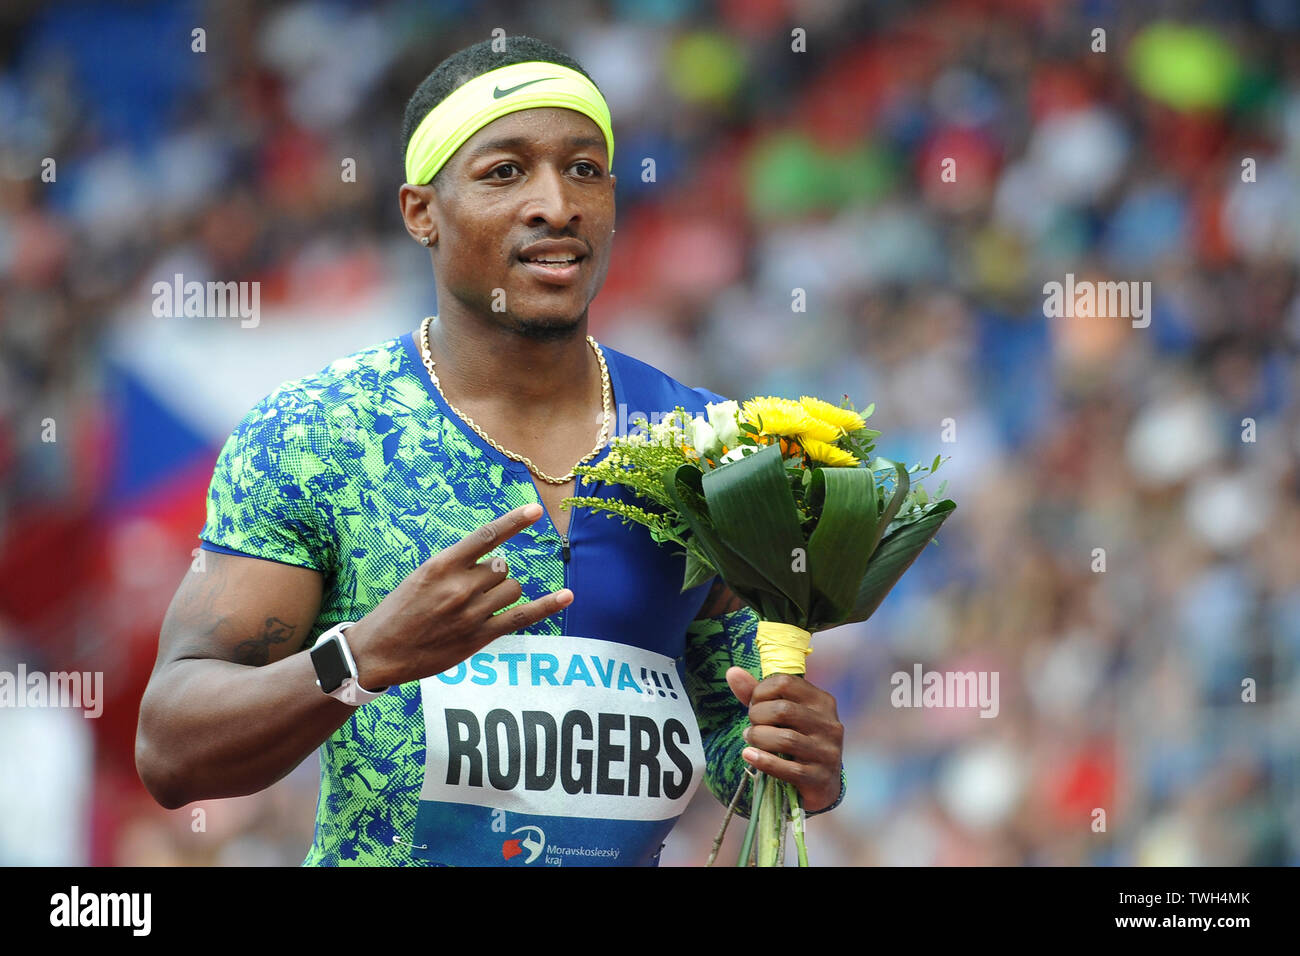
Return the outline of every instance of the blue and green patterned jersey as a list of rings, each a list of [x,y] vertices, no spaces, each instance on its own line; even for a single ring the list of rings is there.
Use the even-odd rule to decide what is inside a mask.
[[[724,673],[734,663],[758,674],[752,643],[757,617],[748,608],[697,621],[709,585],[682,592],[684,556],[653,541],[644,527],[575,507],[564,541],[547,514],[491,552],[505,558],[526,602],[567,586],[576,596],[568,607],[443,674],[398,686],[359,708],[320,749],[321,775],[315,834],[305,865],[367,865],[656,863],[659,847],[700,777],[717,798],[728,801],[740,778],[746,713],[726,684]],[[219,453],[208,497],[201,547],[312,568],[324,576],[323,606],[304,646],[338,622],[360,620],[422,562],[498,515],[540,499],[528,467],[499,453],[451,410],[427,376],[411,333],[335,361],[317,373],[283,384],[255,406],[237,426]],[[655,368],[604,346],[620,434],[639,416],[667,415],[678,404],[694,415],[723,396],[683,385]],[[621,486],[580,482],[574,493],[623,498],[631,493]]]

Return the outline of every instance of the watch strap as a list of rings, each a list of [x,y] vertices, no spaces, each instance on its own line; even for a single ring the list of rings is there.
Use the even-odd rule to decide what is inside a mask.
[[[349,674],[335,690],[326,692],[332,697],[352,706],[359,706],[385,694],[391,688],[387,687],[373,691],[361,687],[358,680],[358,670],[348,642],[344,632],[356,622],[341,622],[321,634],[313,646],[314,650],[329,641],[337,639],[337,644],[343,656]],[[324,689],[318,676],[316,683]]]

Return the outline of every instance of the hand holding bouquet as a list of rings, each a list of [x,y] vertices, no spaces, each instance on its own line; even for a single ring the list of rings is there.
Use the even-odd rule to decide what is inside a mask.
[[[932,538],[956,505],[949,499],[932,500],[912,476],[937,470],[940,456],[926,470],[872,456],[879,432],[865,427],[875,405],[861,411],[805,396],[798,401],[772,397],[708,404],[706,416],[691,417],[680,405],[665,421],[643,424],[646,432],[615,439],[603,462],[574,469],[585,480],[627,485],[645,506],[595,497],[572,496],[563,503],[591,508],[646,526],[656,542],[677,544],[687,555],[682,591],[718,576],[759,615],[756,642],[764,678],[776,673],[803,675],[812,632],[867,619]],[[740,864],[777,865],[782,861],[787,820],[792,822],[801,865],[807,865],[802,810],[794,786],[759,772]]]

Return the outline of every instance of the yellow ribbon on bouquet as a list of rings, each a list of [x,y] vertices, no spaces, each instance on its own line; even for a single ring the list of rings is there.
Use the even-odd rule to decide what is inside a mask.
[[[756,646],[760,660],[762,676],[765,678],[778,673],[802,675],[806,672],[806,658],[811,652],[811,632],[794,625],[761,620],[757,623]]]

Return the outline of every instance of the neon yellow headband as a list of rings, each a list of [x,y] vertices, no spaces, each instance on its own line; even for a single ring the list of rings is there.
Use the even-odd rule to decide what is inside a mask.
[[[609,109],[603,97],[594,84],[579,72],[558,64],[542,61],[532,61],[505,66],[480,75],[457,88],[427,114],[410,137],[405,158],[406,182],[415,185],[427,184],[461,145],[486,124],[512,112],[539,107],[557,107],[575,110],[591,118],[605,135],[609,161],[612,167],[614,146]]]

